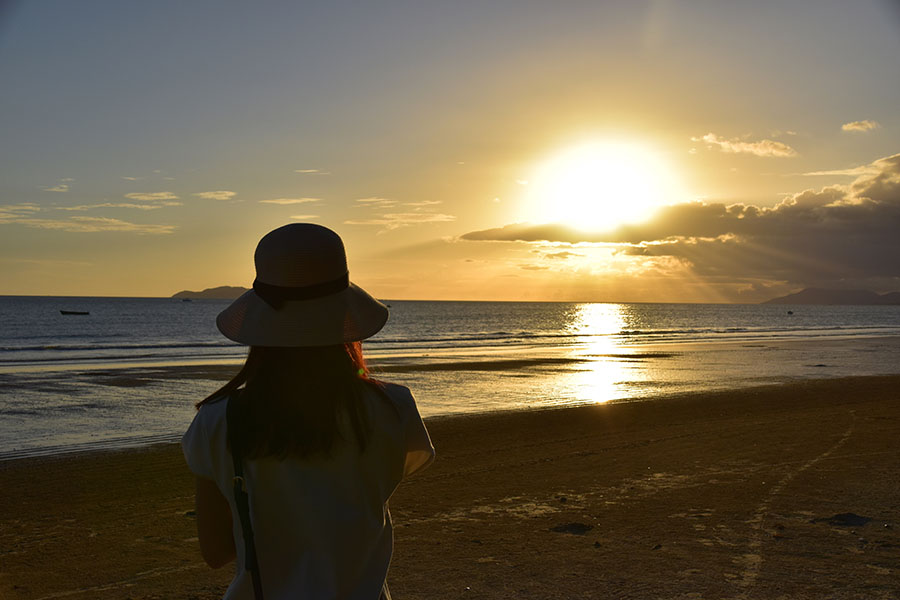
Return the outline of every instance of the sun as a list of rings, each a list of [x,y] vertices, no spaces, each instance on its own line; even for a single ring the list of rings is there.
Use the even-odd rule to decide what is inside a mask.
[[[623,224],[637,223],[649,219],[659,207],[677,200],[677,187],[671,170],[659,154],[648,146],[633,142],[619,141],[604,141],[588,143],[569,148],[552,156],[540,164],[529,182],[526,206],[526,220],[541,223],[560,223],[582,230],[602,231],[612,229]]]

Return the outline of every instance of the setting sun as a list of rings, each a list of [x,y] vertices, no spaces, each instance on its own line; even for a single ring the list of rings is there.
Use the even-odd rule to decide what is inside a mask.
[[[568,149],[551,157],[539,166],[530,186],[527,218],[532,221],[561,223],[583,230],[607,230],[622,224],[641,222],[651,217],[656,208],[680,198],[670,167],[651,149],[636,143],[611,141],[585,144]]]

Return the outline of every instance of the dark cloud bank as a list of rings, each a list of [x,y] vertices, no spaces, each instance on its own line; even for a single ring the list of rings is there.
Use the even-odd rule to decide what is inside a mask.
[[[703,277],[725,281],[784,282],[796,286],[865,287],[884,292],[900,288],[900,154],[874,161],[867,173],[848,186],[836,186],[799,193],[770,208],[742,204],[690,203],[665,207],[650,221],[641,225],[623,226],[610,232],[589,234],[561,225],[514,224],[499,228],[467,233],[461,238],[471,240],[578,243],[583,242],[622,244],[623,253],[652,257],[673,257],[690,264],[694,272]]]

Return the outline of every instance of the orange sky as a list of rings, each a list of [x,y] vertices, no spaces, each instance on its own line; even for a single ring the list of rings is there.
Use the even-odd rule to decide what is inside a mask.
[[[167,296],[180,290],[252,283],[252,250],[264,232],[293,220],[313,220],[337,230],[347,243],[352,279],[380,297],[390,299],[754,302],[809,286],[900,290],[900,158],[900,85],[893,59],[900,54],[900,14],[886,1],[848,3],[807,1],[785,6],[701,6],[694,2],[561,3],[496,2],[464,7],[442,2],[369,6],[279,6],[261,10],[169,1],[136,6],[102,1],[90,15],[65,2],[23,3],[0,13],[2,160],[0,164],[0,294]]]

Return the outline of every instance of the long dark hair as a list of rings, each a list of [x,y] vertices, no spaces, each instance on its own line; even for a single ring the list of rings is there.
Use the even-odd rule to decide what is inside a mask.
[[[347,423],[360,452],[365,448],[370,434],[369,418],[363,401],[366,385],[380,385],[369,377],[360,341],[340,345],[317,347],[251,347],[244,365],[232,379],[218,390],[197,404],[197,408],[230,396],[240,395],[240,438],[247,458],[330,455],[339,444],[346,443]]]

